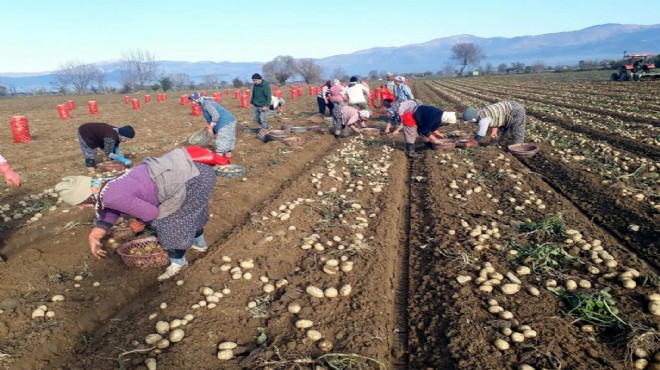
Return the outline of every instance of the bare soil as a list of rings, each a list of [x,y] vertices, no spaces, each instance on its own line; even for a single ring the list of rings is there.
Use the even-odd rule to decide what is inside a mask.
[[[163,102],[142,103],[142,110],[132,110],[121,95],[0,99],[0,150],[24,180],[21,189],[0,186],[0,205],[9,204],[12,210],[31,208],[23,218],[0,224],[1,252],[6,258],[0,269],[0,369],[146,369],[145,359],[155,357],[159,369],[511,369],[526,363],[538,369],[627,369],[633,365],[625,347],[635,338],[633,327],[657,334],[659,319],[648,312],[646,296],[658,292],[656,245],[658,221],[654,212],[629,201],[615,202],[617,196],[601,186],[597,177],[579,177],[579,171],[545,154],[552,149],[543,145],[539,157],[522,161],[495,147],[442,152],[419,146],[416,160],[404,157],[401,138],[352,136],[340,139],[309,131],[297,134],[307,140],[301,147],[289,147],[280,142],[262,143],[251,130],[251,109],[242,109],[232,94],[220,102],[240,118],[233,163],[248,168],[243,178],[219,178],[210,202],[212,218],[204,230],[211,249],[204,254],[188,251],[189,267],[171,281],[156,283],[162,268],[132,269],[123,264],[116,252],[99,262],[90,255],[86,241],[93,219],[92,212],[57,204],[57,198],[37,196],[67,175],[85,175],[84,163],[74,132],[83,122],[100,121],[116,125],[133,124],[137,137],[121,147],[136,163],[148,156],[158,156],[184,144],[187,136],[203,125],[203,118],[190,116],[190,106],[182,106],[176,93]],[[550,270],[539,268],[518,277],[523,290],[513,295],[504,294],[497,285],[488,293],[475,282],[486,264],[503,275],[531,262],[515,257],[512,245],[531,245],[530,235],[520,230],[521,223],[542,220],[558,215],[569,229],[578,230],[591,245],[596,238],[619,265],[608,269],[593,260],[591,251],[579,249],[559,236],[548,236],[542,241],[559,245],[573,257],[572,262]],[[555,279],[561,288],[568,280],[588,280],[592,287],[583,291],[610,290],[623,324],[587,333],[581,330],[586,323],[569,314],[568,302],[544,287],[548,279]],[[184,339],[156,352],[143,342],[158,321],[181,319],[188,313],[195,317],[183,327]],[[308,118],[316,113],[315,97],[306,94],[298,99],[287,99],[286,114],[270,118],[273,125],[312,126]],[[463,106],[450,95],[437,94],[423,82],[415,82],[413,92],[426,103],[457,111]],[[28,116],[33,142],[14,145],[8,125],[13,115]],[[314,298],[305,291],[311,285],[322,289],[352,287],[346,296]],[[639,271],[636,289],[625,289],[615,275],[631,267]],[[224,293],[215,308],[200,307],[203,286]],[[56,105],[73,98],[77,106],[70,120],[58,120]],[[529,325],[537,335],[515,343],[504,329],[523,332],[519,325]],[[234,357],[226,362],[217,358],[219,343],[235,341]],[[352,263],[352,269],[331,274],[324,272],[328,259]],[[222,265],[233,267],[250,258],[255,265],[235,278]],[[477,245],[470,233],[478,226],[491,230],[491,237]],[[488,311],[492,298],[514,317],[506,320]],[[56,316],[31,319],[32,311],[44,303]],[[632,237],[625,229],[631,217],[646,228]],[[306,337],[309,329],[318,330],[329,349]],[[650,363],[660,345],[656,339],[645,345]],[[86,109],[87,100],[98,101],[100,115],[89,115]],[[511,348],[502,351],[494,347],[495,339],[507,340]],[[370,124],[378,128],[385,120],[379,109]],[[649,145],[640,145],[638,152],[656,160]],[[295,328],[299,319],[312,320],[310,329]],[[286,308],[294,301],[303,308],[296,314]],[[469,124],[446,129],[475,132]],[[64,302],[50,302],[55,293],[65,295]],[[44,215],[38,221],[27,222],[36,211]],[[599,266],[600,274],[590,274],[588,267]],[[468,276],[473,280],[459,284],[458,276]],[[541,291],[535,296],[527,292],[531,286]],[[304,245],[311,236],[319,244]]]

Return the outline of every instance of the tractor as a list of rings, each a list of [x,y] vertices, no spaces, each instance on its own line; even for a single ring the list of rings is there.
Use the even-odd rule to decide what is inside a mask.
[[[616,72],[612,73],[611,78],[612,81],[640,81],[646,79],[652,80],[660,78],[660,74],[651,72],[656,68],[653,62],[650,61],[654,55],[649,53],[627,54],[624,53],[624,62],[621,66],[618,73]]]

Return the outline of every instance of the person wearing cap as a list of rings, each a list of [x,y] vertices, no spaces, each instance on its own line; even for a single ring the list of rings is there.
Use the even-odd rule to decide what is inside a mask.
[[[21,187],[21,180],[20,175],[13,171],[6,159],[0,154],[0,173],[2,173],[5,181],[8,185],[17,187]]]
[[[420,105],[411,110],[401,115],[402,124],[404,133],[404,139],[406,151],[406,155],[411,158],[416,156],[414,148],[415,142],[418,136],[426,143],[430,145],[437,143],[440,138],[446,138],[446,135],[440,132],[439,129],[442,125],[447,125],[456,123],[456,112],[447,112],[435,107],[427,105]]]
[[[341,118],[342,120],[340,125],[334,125],[334,133],[335,137],[339,137],[341,134],[341,130],[347,127],[352,131],[356,133],[360,133],[362,128],[366,128],[365,121],[370,118],[371,113],[368,109],[359,110],[356,108],[347,105],[341,106]],[[360,128],[356,127],[356,124],[359,124]]]
[[[253,120],[263,129],[269,129],[270,127],[267,121],[268,112],[271,101],[272,94],[270,85],[267,81],[263,80],[261,75],[257,73],[252,75],[253,85],[250,102],[253,106]]]
[[[216,182],[216,176],[213,165],[223,165],[229,163],[226,158],[201,147],[191,146],[184,148],[177,148],[160,157],[148,157],[140,164],[116,177],[106,178],[94,178],[86,176],[69,176],[64,178],[55,187],[62,201],[70,205],[95,209],[96,219],[88,238],[89,247],[93,256],[99,260],[107,255],[99,241],[106,235],[122,214],[132,217],[130,228],[137,233],[143,231],[146,223],[150,222],[157,235],[159,243],[168,254],[170,263],[165,272],[158,277],[159,281],[171,278],[188,265],[185,256],[186,250],[191,248],[200,252],[208,250],[204,235],[204,227],[209,219],[209,200]]]
[[[406,113],[414,110],[417,106],[421,106],[423,104],[421,100],[417,99],[413,99],[402,102],[397,101],[393,101],[391,97],[382,100],[382,104],[386,107],[388,120],[384,133],[388,135],[393,126],[395,129],[393,134],[398,134],[404,126],[401,126],[401,116]]]
[[[398,102],[402,102],[407,100],[414,99],[414,96],[410,88],[406,83],[405,77],[401,76],[397,76],[394,80],[396,86],[394,94]]]
[[[129,125],[123,126],[118,128],[107,123],[95,122],[81,124],[78,129],[77,136],[85,161],[86,166],[90,174],[95,174],[96,158],[96,149],[100,148],[110,158],[128,166],[133,162],[122,156],[119,146],[120,142],[125,142],[134,138],[135,134],[133,127]]]
[[[393,73],[387,71],[386,76],[387,81],[386,86],[386,88],[395,98],[396,86],[394,79],[395,77]]]
[[[276,97],[277,96],[272,96],[271,98],[271,102],[269,106],[269,113],[274,114],[276,110],[279,113],[283,113],[284,111],[283,105],[285,104],[285,99]]]
[[[478,127],[478,131],[474,138],[476,140],[480,140],[487,135],[488,128],[492,128],[491,135],[491,143],[498,144],[503,135],[510,131],[514,144],[518,144],[524,142],[525,128],[525,107],[520,103],[513,101],[503,101],[477,109],[470,107],[462,112],[462,120],[468,122],[477,123]]]
[[[214,101],[210,98],[202,96],[198,93],[191,93],[188,97],[191,102],[200,106],[204,117],[207,123],[206,128],[208,132],[215,135],[215,152],[230,159],[235,146],[236,140],[236,132],[237,120],[235,116],[228,111],[225,107]]]
[[[348,97],[348,105],[355,108],[359,110],[364,110],[368,108],[368,104],[367,103],[369,94],[369,90],[363,83],[359,83],[357,77],[353,75],[350,80],[346,90],[346,94]]]

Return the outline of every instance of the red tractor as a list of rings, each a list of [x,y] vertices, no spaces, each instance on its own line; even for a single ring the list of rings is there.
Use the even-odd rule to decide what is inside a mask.
[[[654,55],[649,53],[641,53],[639,54],[624,54],[624,62],[621,66],[618,73],[612,73],[611,78],[612,81],[640,81],[644,79],[652,79],[660,78],[660,74],[651,72],[656,68],[654,63],[650,61]]]

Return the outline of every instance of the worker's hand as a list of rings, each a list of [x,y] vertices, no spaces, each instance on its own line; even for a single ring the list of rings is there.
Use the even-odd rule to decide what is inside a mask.
[[[479,147],[479,141],[475,139],[474,139],[470,140],[470,141],[466,143],[466,146],[471,147],[469,146]]]
[[[132,163],[132,161],[123,157],[119,156],[117,156],[113,159],[127,166],[130,166]]]
[[[401,131],[399,130],[394,130],[392,133],[392,135],[396,135],[394,136],[399,135],[397,134]]]
[[[264,111],[268,110],[268,107],[265,106],[260,108],[262,109],[260,110]]]
[[[205,129],[206,129],[206,130],[209,134],[213,135],[213,126],[209,125],[207,125]]]
[[[146,224],[136,219],[131,219],[129,225],[130,229],[136,234],[142,232],[145,228]]]
[[[19,175],[10,168],[5,172],[3,173],[6,183],[11,186],[20,187],[21,185],[21,179]]]
[[[88,240],[92,255],[99,261],[102,257],[105,257],[107,252],[103,250],[100,240],[106,235],[106,231],[100,228],[94,227],[88,236]]]
[[[434,135],[442,139],[446,139],[447,137],[447,135],[443,133],[435,131]]]
[[[21,180],[19,175],[13,171],[7,162],[3,162],[1,163],[0,164],[0,173],[2,173],[7,184],[11,186],[21,187],[20,186],[20,182]]]

